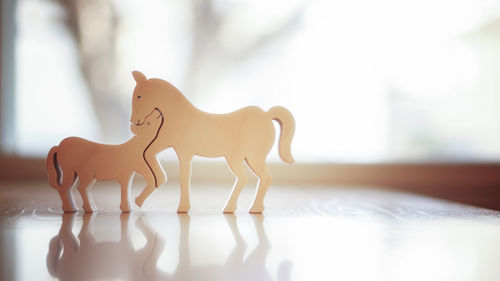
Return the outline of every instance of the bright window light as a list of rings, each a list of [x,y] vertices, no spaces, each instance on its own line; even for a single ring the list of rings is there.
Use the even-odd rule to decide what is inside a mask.
[[[15,147],[13,153],[41,156],[66,136],[74,135],[109,143],[125,141],[129,135],[130,99],[134,85],[131,70],[140,70],[148,76],[166,79],[175,85],[200,109],[215,113],[224,113],[249,105],[258,105],[266,110],[275,105],[282,105],[294,112],[297,128],[292,150],[297,161],[305,162],[451,161],[490,161],[500,159],[500,51],[500,37],[496,31],[500,25],[500,1],[447,0],[401,1],[390,0],[320,1],[246,1],[222,0],[196,3],[189,1],[104,1],[91,4],[78,3],[68,4],[46,0],[22,0],[17,5],[16,36]],[[275,150],[270,155],[271,160],[279,160]]]

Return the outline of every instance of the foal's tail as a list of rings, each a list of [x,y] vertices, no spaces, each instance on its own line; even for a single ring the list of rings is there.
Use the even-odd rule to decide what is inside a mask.
[[[279,141],[279,152],[280,158],[284,161],[288,163],[293,163],[295,162],[292,156],[291,151],[291,145],[292,139],[294,135],[295,129],[295,122],[293,117],[289,110],[281,106],[275,106],[270,109],[267,113],[272,119],[277,121],[280,125],[281,131]]]
[[[47,157],[46,163],[47,173],[48,171],[49,182],[52,187],[58,190],[60,189],[62,175],[61,170],[57,162],[57,153],[60,147],[56,146],[55,146],[50,149],[50,150]]]

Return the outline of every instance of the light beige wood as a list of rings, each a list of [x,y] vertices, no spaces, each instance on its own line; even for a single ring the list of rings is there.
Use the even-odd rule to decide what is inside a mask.
[[[58,190],[62,203],[62,207],[65,212],[73,212],[77,210],[71,191],[72,187],[78,182],[78,189],[83,201],[83,207],[86,212],[93,212],[95,208],[90,190],[95,180],[117,180],[121,186],[121,202],[120,209],[124,212],[130,212],[129,194],[131,184],[135,171],[144,176],[147,185],[139,197],[146,197],[155,190],[155,179],[150,167],[144,156],[145,150],[155,139],[163,123],[163,117],[159,111],[154,111],[146,118],[141,126],[131,125],[131,130],[136,135],[121,145],[110,145],[100,144],[76,137],[65,138],[61,143],[50,150],[47,157],[46,164],[50,185]]]
[[[250,209],[250,213],[261,213],[264,208],[263,201],[271,180],[271,176],[266,166],[266,158],[274,142],[275,133],[272,121],[276,120],[281,128],[279,144],[279,154],[282,160],[288,163],[294,162],[291,152],[291,144],[295,129],[295,122],[291,113],[285,107],[275,106],[266,112],[255,106],[246,107],[228,114],[212,114],[201,111],[192,105],[179,90],[169,83],[163,80],[154,78],[148,79],[140,72],[134,70],[133,75],[137,84],[133,93],[131,122],[137,125],[143,124],[149,115],[158,109],[165,118],[167,124],[159,130],[158,137],[146,151],[145,156],[155,175],[157,187],[166,182],[165,174],[156,158],[157,153],[172,146],[179,158],[181,195],[178,212],[183,213],[190,209],[190,190],[191,162],[194,155],[209,157],[224,157],[233,173],[237,178],[224,209],[224,213],[232,213],[236,210],[237,201],[241,190],[248,180],[244,170],[244,161],[260,180],[253,204]],[[145,197],[137,197],[136,202],[140,207],[144,203]]]

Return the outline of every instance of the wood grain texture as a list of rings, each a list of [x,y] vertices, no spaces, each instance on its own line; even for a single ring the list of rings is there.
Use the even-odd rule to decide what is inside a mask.
[[[500,257],[500,212],[380,188],[307,185],[303,186],[273,186],[266,197],[269,207],[263,215],[251,215],[243,210],[232,215],[220,214],[220,204],[224,202],[230,190],[225,183],[214,185],[194,183],[192,191],[193,207],[189,215],[176,213],[179,191],[172,183],[164,186],[139,210],[124,214],[113,208],[119,200],[115,195],[121,191],[118,184],[98,182],[96,189],[96,202],[101,208],[95,214],[63,214],[59,207],[59,198],[45,182],[0,182],[0,252],[4,267],[13,270],[0,272],[0,280],[156,280],[430,280],[442,281],[496,280],[500,273],[497,262]],[[245,206],[252,204],[253,190],[243,190],[239,203]],[[140,193],[140,189],[132,189],[132,193]]]

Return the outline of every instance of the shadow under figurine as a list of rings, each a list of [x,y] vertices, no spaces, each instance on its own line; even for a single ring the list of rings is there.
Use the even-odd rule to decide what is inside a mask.
[[[224,209],[224,213],[231,213],[235,211],[239,194],[248,181],[244,168],[245,162],[259,179],[258,187],[250,213],[261,213],[264,208],[263,200],[271,181],[271,176],[266,166],[266,158],[273,145],[275,137],[275,131],[272,120],[277,121],[281,129],[279,144],[279,154],[282,160],[288,163],[294,162],[291,152],[291,144],[295,129],[295,122],[293,116],[286,108],[279,106],[272,107],[268,112],[254,106],[249,106],[227,114],[212,114],[201,111],[189,102],[178,89],[166,81],[154,78],[148,79],[140,72],[134,70],[133,75],[137,84],[133,94],[131,122],[137,125],[143,124],[148,116],[155,111],[159,111],[168,121],[168,125],[160,130],[158,136],[145,153],[145,158],[151,166],[156,182],[157,188],[166,182],[166,176],[156,156],[162,150],[173,147],[179,159],[180,171],[180,203],[178,209],[178,213],[186,213],[190,208],[190,191],[191,162],[194,155],[209,157],[224,157],[233,173],[237,178]],[[145,197],[137,197],[136,202],[140,207],[144,203]]]
[[[58,191],[62,202],[62,208],[64,212],[75,212],[77,208],[71,190],[78,178],[78,189],[82,198],[85,212],[93,212],[95,208],[90,190],[96,179],[101,180],[117,180],[121,186],[121,202],[120,209],[124,212],[130,212],[130,186],[135,172],[140,173],[145,178],[147,185],[140,196],[146,197],[155,190],[155,178],[150,166],[145,157],[145,152],[157,136],[159,131],[163,124],[163,117],[160,111],[152,111],[145,119],[141,126],[131,124],[131,130],[135,135],[126,142],[119,145],[110,145],[100,144],[76,137],[69,137],[63,140],[59,145],[52,148],[48,154],[46,164],[50,185]]]

